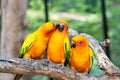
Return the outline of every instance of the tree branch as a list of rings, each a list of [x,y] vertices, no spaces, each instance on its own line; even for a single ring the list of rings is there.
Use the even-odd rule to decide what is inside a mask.
[[[61,64],[57,64],[53,63],[50,61],[46,59],[36,60],[30,59],[26,59],[12,58],[0,56],[0,72],[5,73],[22,74],[40,75],[44,75],[58,79],[63,80],[119,80],[120,78],[120,69],[113,64],[108,58],[105,54],[103,50],[99,44],[99,42],[91,36],[87,34],[83,33],[81,34],[79,34],[85,36],[87,39],[88,37],[89,43],[94,50],[96,56],[99,62],[100,67],[104,70],[105,70],[106,74],[104,76],[100,77],[91,76],[73,71],[70,69],[63,66],[65,65]],[[75,30],[71,29],[69,29],[70,34],[71,34],[73,35],[68,35],[71,37],[75,35],[79,35],[78,34]]]
[[[99,77],[89,76],[81,73],[77,73],[63,66],[65,65],[61,64],[57,64],[53,63],[50,61],[46,59],[37,60],[29,59],[25,59],[13,58],[5,57],[1,56],[0,59],[0,72],[7,73],[20,74],[24,74],[39,75],[44,75],[52,77],[57,79],[64,80],[89,80],[87,79],[91,80],[95,79],[96,80],[103,80],[101,79],[108,80],[110,78],[114,78],[114,80],[116,79],[116,80],[118,79],[120,75],[116,75],[118,76],[114,75],[106,74],[105,76]]]
[[[40,75],[44,75],[52,77],[59,79],[66,80],[77,80],[82,79],[84,75],[76,73],[73,71],[63,66],[65,65],[61,64],[57,64],[53,63],[50,61],[46,59],[39,60],[27,59],[12,58],[6,57],[2,57],[1,55],[0,60],[0,72],[7,73],[12,73],[17,74],[15,73],[20,74],[29,74]]]
[[[109,39],[105,39],[104,41],[99,43],[100,44],[102,48],[109,46],[111,42],[110,41]]]

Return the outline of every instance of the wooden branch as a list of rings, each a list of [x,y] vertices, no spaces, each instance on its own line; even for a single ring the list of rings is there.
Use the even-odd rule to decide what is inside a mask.
[[[57,64],[53,63],[50,61],[46,59],[37,60],[29,59],[25,59],[13,58],[5,57],[1,56],[0,59],[0,72],[6,73],[23,74],[39,75],[44,75],[52,77],[57,79],[64,80],[89,80],[87,79],[91,80],[95,79],[96,80],[111,80],[112,77],[114,80],[118,80],[116,79],[120,78],[120,75],[116,75],[118,76],[114,75],[106,74],[105,76],[99,77],[90,76],[85,74],[79,73],[77,73],[63,66],[65,65],[61,64]]]
[[[63,66],[65,65],[61,64],[57,64],[53,63],[50,61],[46,59],[37,60],[29,59],[25,59],[13,58],[5,57],[1,56],[0,59],[0,72],[5,73],[22,74],[40,75],[44,75],[52,77],[57,79],[64,80],[120,80],[120,69],[113,64],[108,58],[105,54],[105,53],[99,44],[99,42],[91,36],[87,34],[83,33],[79,34],[82,35],[86,37],[87,39],[88,37],[89,43],[94,50],[96,56],[99,62],[100,67],[104,70],[105,70],[106,74],[105,75],[101,77],[89,76],[88,74],[78,73],[74,71],[73,71],[70,69]],[[68,35],[71,37],[75,35],[79,35],[78,34],[75,30],[71,29],[69,29],[69,32],[74,33],[74,35]]]
[[[103,42],[99,42],[99,44],[100,44],[102,48],[107,47],[110,45],[111,41],[109,39],[105,39]]]
[[[12,73],[17,74],[15,73],[22,74],[27,74],[40,75],[44,75],[52,77],[59,79],[66,80],[75,80],[84,79],[85,76],[82,74],[75,73],[75,72],[63,66],[65,65],[61,64],[57,64],[53,63],[50,61],[46,59],[39,60],[27,59],[12,58],[6,57],[2,57],[1,55],[0,60],[0,72],[7,73]]]
[[[68,34],[70,38],[71,38],[76,35],[79,35],[79,33],[75,30],[71,28],[68,29]]]

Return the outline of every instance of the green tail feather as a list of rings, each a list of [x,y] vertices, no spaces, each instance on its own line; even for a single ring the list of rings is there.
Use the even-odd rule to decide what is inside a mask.
[[[67,51],[65,55],[65,61],[64,66],[65,66],[69,65],[70,55],[71,54]]]
[[[69,50],[67,50],[67,46],[68,47],[66,43],[64,43],[65,55],[65,61],[64,66],[67,66],[69,64],[70,56]]]
[[[106,73],[102,70],[101,70],[98,64],[98,62],[96,58],[94,58],[96,57],[92,58],[93,62],[93,64],[89,72],[89,75],[96,76],[102,76]]]
[[[99,66],[92,66],[90,71],[89,74],[89,75],[96,76],[102,76],[106,73],[104,71],[99,68]]]
[[[49,80],[54,80],[54,78],[49,78]]]
[[[70,68],[70,65],[68,59],[67,61],[67,57],[64,64],[65,67]]]
[[[105,73],[105,71],[101,70],[98,64],[99,63],[97,59],[96,58],[94,51],[90,45],[89,46],[91,49],[93,53],[93,56],[90,56],[92,61],[92,65],[90,71],[89,70],[89,75],[96,76],[103,76]]]
[[[20,80],[20,79],[22,76],[22,74],[16,74],[14,78],[14,80]]]

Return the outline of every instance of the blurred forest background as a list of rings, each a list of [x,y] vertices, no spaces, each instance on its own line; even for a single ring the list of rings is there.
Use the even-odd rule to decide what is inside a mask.
[[[65,20],[69,23],[69,27],[74,29],[78,31],[80,33],[85,32],[83,33],[87,33],[95,37],[98,41],[102,41],[104,40],[104,36],[102,24],[101,6],[101,0],[48,0],[49,19],[49,21],[59,22],[57,21],[62,20],[60,19]],[[120,0],[106,0],[106,12],[109,31],[108,34],[109,38],[111,41],[110,49],[110,53],[111,59],[114,64],[120,68]],[[44,4],[43,0],[28,0],[28,7],[26,13],[26,17],[29,22],[27,29],[27,32],[30,33],[36,30],[39,26],[45,22]],[[33,77],[33,80],[39,80],[38,77]],[[44,77],[44,80],[47,80],[46,77]]]

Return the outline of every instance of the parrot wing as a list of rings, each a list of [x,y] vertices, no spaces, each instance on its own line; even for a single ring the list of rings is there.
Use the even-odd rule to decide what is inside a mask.
[[[69,64],[70,56],[70,44],[68,36],[67,36],[64,41],[64,45],[65,57],[65,61],[64,65],[67,66],[68,62]]]
[[[33,44],[35,40],[36,39],[34,34],[29,34],[26,38],[24,42],[20,51],[19,58],[23,58],[24,54],[30,49]]]
[[[101,70],[98,64],[98,61],[95,56],[93,49],[89,46],[90,48],[90,54],[91,66],[89,73],[90,75],[95,76],[102,76],[106,73],[102,70]]]

